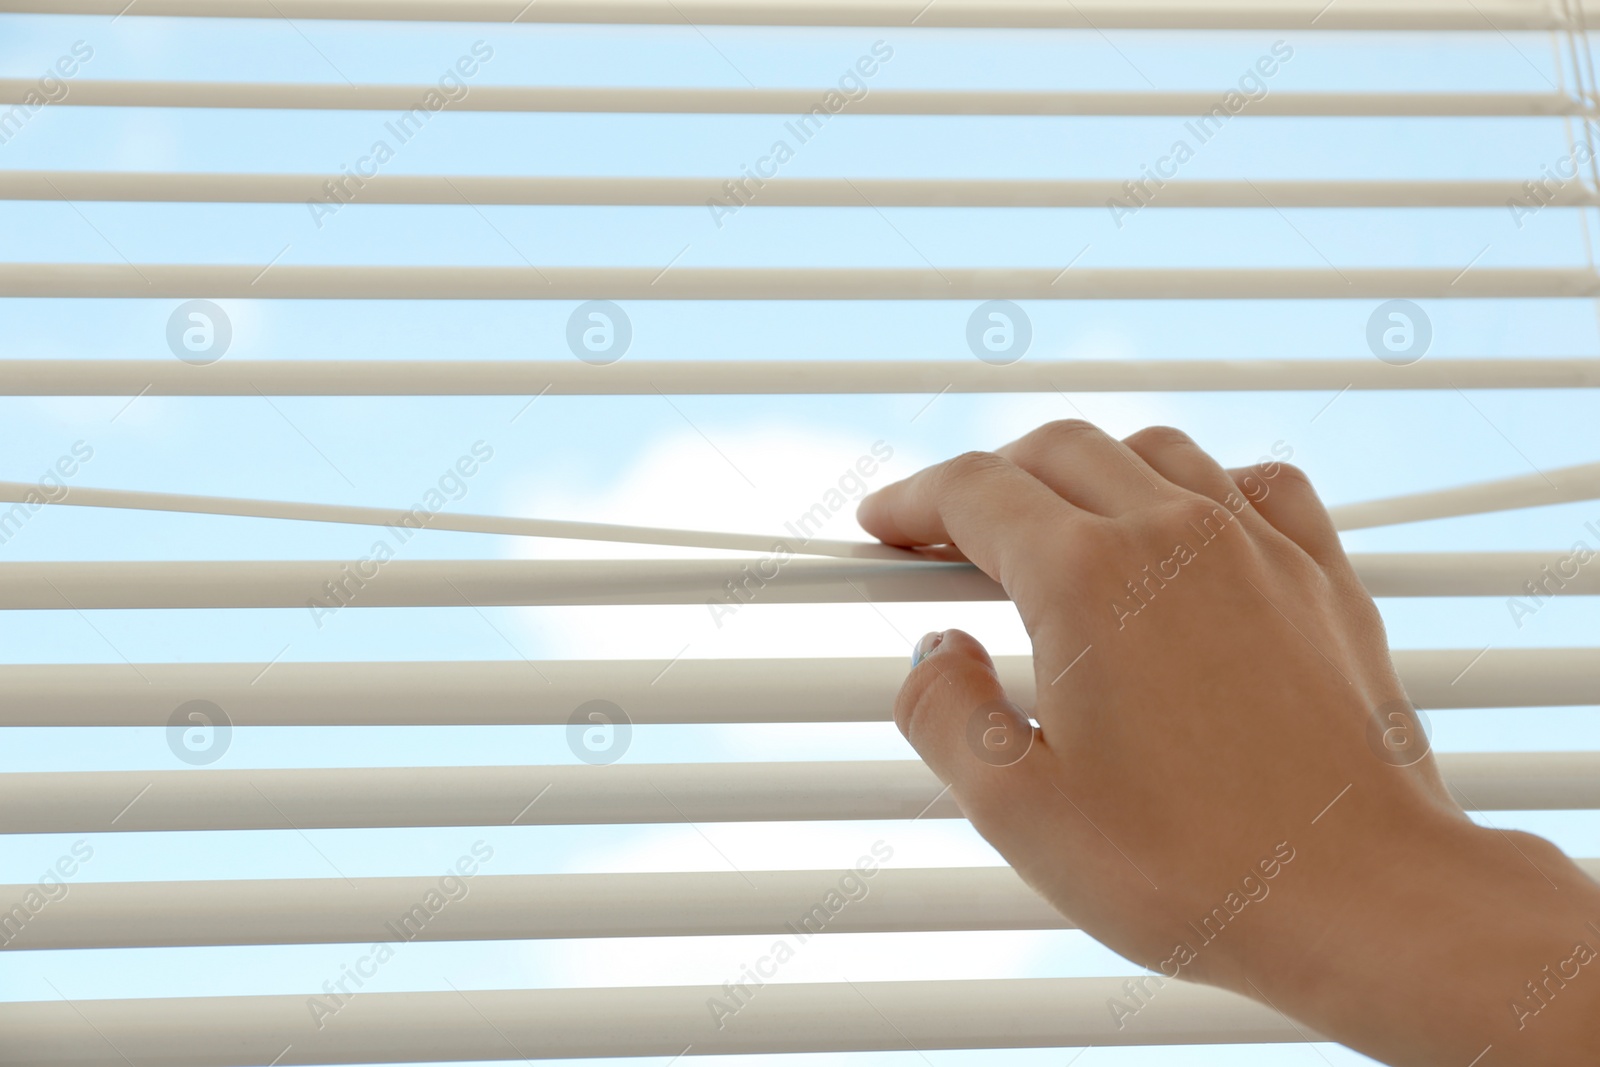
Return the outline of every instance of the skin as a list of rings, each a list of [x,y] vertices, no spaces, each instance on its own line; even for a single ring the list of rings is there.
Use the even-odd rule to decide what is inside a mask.
[[[967,453],[868,495],[858,510],[862,527],[885,542],[967,557],[1007,590],[1032,639],[1038,695],[1030,723],[1008,700],[982,645],[960,630],[928,635],[895,705],[895,722],[979,830],[1039,894],[1101,942],[1153,971],[1227,988],[1270,1005],[1309,1030],[1397,1067],[1591,1067],[1600,1061],[1600,957],[1600,923],[1600,886],[1546,839],[1474,825],[1443,783],[1391,662],[1383,626],[1306,475],[1283,463],[1227,471],[1178,430],[1155,426],[1118,441],[1084,421],[1050,423],[994,453]]]

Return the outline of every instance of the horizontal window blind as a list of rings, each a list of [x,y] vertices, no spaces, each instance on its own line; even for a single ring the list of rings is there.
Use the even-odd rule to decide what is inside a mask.
[[[1191,403],[1305,405],[1295,431],[1310,439],[1366,394],[1413,403],[1345,424],[1321,462],[1334,478],[1397,423],[1467,425],[1507,463],[1414,478],[1407,455],[1383,458],[1394,479],[1330,497],[1360,578],[1387,610],[1470,620],[1392,658],[1414,703],[1495,742],[1439,753],[1444,781],[1465,808],[1493,826],[1552,816],[1586,856],[1600,805],[1600,650],[1592,624],[1600,469],[1583,409],[1600,387],[1590,209],[1599,203],[1587,4],[1527,1],[860,0],[0,0],[0,24],[63,46],[0,77],[0,200],[15,225],[0,262],[0,300],[51,322],[0,347],[0,399],[28,432],[76,442],[37,479],[0,481],[0,608],[19,647],[0,667],[0,728],[20,739],[0,778],[0,965],[22,960],[0,988],[0,1063],[204,1067],[827,1054],[847,1063],[1058,1063],[1367,1062],[1243,997],[1175,982],[1123,1023],[1128,976],[995,859],[949,845],[944,863],[882,863],[857,896],[826,863],[735,864],[717,843],[718,827],[752,823],[772,843],[864,828],[959,825],[961,812],[926,766],[827,730],[886,729],[905,660],[758,646],[756,656],[712,655],[683,618],[856,610],[906,645],[895,613],[994,609],[1004,593],[976,569],[849,539],[842,511],[886,461],[823,469],[797,526],[588,520],[589,510],[480,509],[474,480],[500,448],[540,478],[616,482],[648,402],[732,484],[756,484],[682,398],[719,398],[760,434],[789,421],[779,452],[805,451],[810,426],[893,422],[909,438],[957,402],[992,403],[1016,434],[1034,411],[1158,402],[1171,422]],[[384,971],[406,947],[684,938],[684,973],[746,974],[736,936],[789,945],[1023,931],[1091,972],[1043,977],[1030,957],[1004,976],[770,980],[719,1017],[731,984],[639,974],[600,984],[507,980],[536,970]],[[532,656],[495,621],[511,610],[594,611],[619,642],[666,617],[670,655],[560,656],[569,621],[550,625]],[[717,869],[672,870],[648,847],[634,869],[606,870],[584,838],[504,836],[625,829],[702,838]],[[1432,218],[1364,230],[1360,261],[1336,262],[1296,224],[1313,212]],[[454,764],[405,731],[468,728],[560,734]],[[702,67],[542,71],[514,57],[645,53],[689,44]],[[491,429],[457,460],[420,459],[410,440],[498,400]],[[1172,325],[1166,350],[1131,352],[1087,326],[1107,303]],[[1532,408],[1563,458],[1536,464],[1485,409],[1511,395]],[[792,728],[831,749],[825,758],[751,757],[731,731]],[[474,845],[444,875],[379,834],[431,829]],[[1291,254],[1218,248],[1214,229],[1249,216],[1282,223]],[[1484,250],[1441,266],[1427,227],[1495,216]],[[392,168],[348,164],[408,117],[433,145]],[[338,875],[254,871],[251,854],[278,832]],[[372,766],[277,746],[343,727],[373,746]],[[840,40],[852,65],[797,80],[774,55]],[[1381,70],[1388,48],[1416,54],[1465,53],[1457,80]],[[811,162],[766,168],[787,121],[834,139]],[[621,489],[641,500],[676,472],[676,493],[716,509],[671,454]],[[828,345],[786,341],[780,304],[846,324]],[[152,307],[163,336],[105,341],[92,320]],[[1063,213],[1094,219],[1081,250],[1030,243]],[[424,500],[365,488],[381,464],[423,474]],[[1025,706],[1036,694],[1031,656],[996,656],[1007,689]],[[1103,48],[1100,84],[1082,86],[1051,49]],[[689,323],[682,346],[649,348],[640,325],[655,311]],[[1186,161],[1221,133],[1238,141],[1239,173]],[[926,351],[917,328],[954,307],[957,338],[944,354]],[[730,730],[653,759],[649,731]],[[1329,343],[1315,307],[1356,307],[1356,330]],[[892,254],[864,255],[834,237],[880,224]],[[254,33],[299,50],[280,76],[254,54]],[[327,479],[320,493],[272,489],[299,463]],[[295,152],[343,122],[325,171]],[[524,311],[503,322],[495,352],[471,341],[477,320]],[[515,173],[480,173],[520,138],[532,145]],[[407,873],[347,875],[323,848]],[[672,258],[677,231],[652,210],[696,216],[695,236]],[[335,947],[327,973],[270,955]],[[1028,144],[990,165],[979,129]],[[691,149],[737,143],[738,164],[714,169]],[[298,630],[279,650],[276,624],[232,621],[296,613]],[[1496,138],[1545,153],[1507,171]],[[534,137],[574,129],[571,151],[541,154]],[[957,255],[918,215],[971,237]],[[1527,317],[1585,324],[1525,338]],[[441,334],[411,338],[413,315],[439,317]],[[452,67],[416,57],[447,35]],[[1470,69],[1484,47],[1505,51],[1490,74]],[[265,410],[275,444],[238,413]],[[785,240],[827,224],[804,254]],[[263,224],[272,248],[233,243]],[[1353,73],[1339,48],[1374,49]],[[1539,724],[1580,722],[1576,742]],[[230,766],[236,735],[260,746]],[[891,150],[857,162],[875,132]],[[455,244],[468,225],[495,245]]]

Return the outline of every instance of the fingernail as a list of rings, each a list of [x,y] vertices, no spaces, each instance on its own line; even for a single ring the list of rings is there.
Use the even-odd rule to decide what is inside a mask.
[[[914,647],[911,659],[911,667],[915,667],[924,659],[935,651],[940,645],[944,636],[944,632],[930,632],[922,637]]]

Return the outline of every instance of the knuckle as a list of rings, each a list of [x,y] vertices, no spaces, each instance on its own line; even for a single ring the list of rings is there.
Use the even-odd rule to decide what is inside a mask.
[[[1099,429],[1092,423],[1082,418],[1066,418],[1051,421],[1042,425],[1037,432],[1057,434],[1098,433]]]
[[[1197,493],[1184,492],[1162,508],[1168,522],[1176,527],[1186,529],[1222,530],[1235,519],[1234,513],[1222,503]]]
[[[1163,425],[1155,425],[1141,429],[1128,438],[1127,442],[1130,446],[1143,447],[1159,450],[1178,448],[1197,448],[1196,442],[1186,433],[1175,427]]]
[[[1197,552],[1204,546],[1221,546],[1203,549],[1207,554],[1218,553],[1225,555],[1251,552],[1252,539],[1242,530],[1232,529],[1241,525],[1236,511],[1223,503],[1201,494],[1184,491],[1145,514],[1145,518],[1126,532],[1127,541],[1145,555],[1171,552],[1174,545],[1182,544]]]
[[[1352,572],[1330,576],[1318,566],[1317,571],[1324,576],[1325,584],[1335,595],[1341,608],[1347,615],[1381,636],[1387,631],[1381,613],[1374,599]]]
[[[1273,480],[1284,486],[1296,489],[1310,490],[1314,489],[1311,479],[1301,468],[1287,463],[1279,463],[1273,476]]]
[[[993,477],[1010,466],[1008,461],[994,452],[980,451],[967,451],[956,456],[945,464],[941,480],[946,486],[979,481]]]
[[[1103,432],[1097,426],[1083,419],[1070,418],[1047,422],[1028,436],[1047,446],[1056,446],[1090,437],[1102,436]]]
[[[1083,440],[1101,432],[1092,424],[1082,419],[1061,419],[1042,424],[1019,439],[1007,451],[1023,469],[1032,469],[1071,448],[1074,442]]]
[[[1291,580],[1300,583],[1300,587],[1307,595],[1330,596],[1337,590],[1337,584],[1318,562],[1295,542],[1285,536],[1261,537],[1259,546],[1264,558]]]

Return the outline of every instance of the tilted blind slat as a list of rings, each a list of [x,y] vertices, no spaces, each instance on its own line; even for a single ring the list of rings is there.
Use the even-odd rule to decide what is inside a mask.
[[[750,559],[721,560],[391,560],[383,564],[381,582],[360,576],[351,560],[99,562],[0,562],[0,610],[53,610],[203,608],[485,607],[490,606],[702,604],[732,596],[727,583],[746,580]],[[970,564],[832,559],[792,559],[751,598],[765,604],[965,601],[1006,599],[1002,588]],[[1571,553],[1554,549],[1550,552],[1356,553],[1349,558],[1367,590],[1376,597],[1519,596]],[[1562,577],[1564,595],[1600,595],[1600,571],[1590,567]]]

